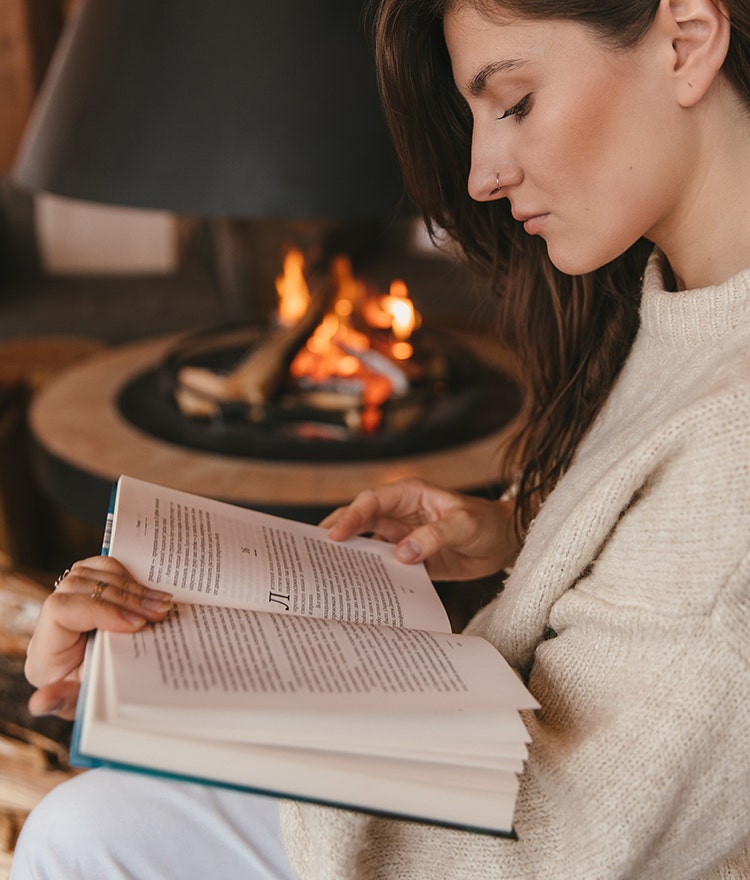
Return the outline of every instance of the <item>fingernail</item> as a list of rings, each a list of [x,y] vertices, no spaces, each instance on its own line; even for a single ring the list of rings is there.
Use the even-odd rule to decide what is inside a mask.
[[[174,603],[170,600],[162,599],[156,599],[144,598],[141,602],[142,606],[147,609],[158,612],[164,612],[168,611],[172,608]]]
[[[145,588],[143,594],[145,598],[170,602],[173,598],[173,594],[165,591],[157,590],[150,588]]]
[[[413,540],[406,540],[397,546],[395,553],[397,559],[405,563],[411,563],[416,561],[421,555],[421,549]]]
[[[131,612],[123,610],[119,613],[121,613],[122,618],[137,628],[141,628],[147,623],[146,619],[141,616]]]

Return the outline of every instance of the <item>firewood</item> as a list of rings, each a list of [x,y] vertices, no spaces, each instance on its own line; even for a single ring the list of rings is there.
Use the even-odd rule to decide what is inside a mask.
[[[280,327],[272,331],[228,374],[219,374],[205,368],[186,366],[178,371],[178,402],[205,415],[210,401],[223,402],[242,402],[250,404],[266,404],[274,398],[285,380],[289,366],[298,350],[310,335],[328,310],[336,293],[336,289],[330,280],[324,280],[312,295],[306,314],[297,323],[288,327]]]
[[[31,578],[17,571],[0,567],[0,653],[7,655],[24,655],[25,651],[43,602],[50,590]]]

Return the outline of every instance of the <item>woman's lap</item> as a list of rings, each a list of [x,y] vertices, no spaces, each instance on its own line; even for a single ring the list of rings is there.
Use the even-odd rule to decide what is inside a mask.
[[[104,769],[86,772],[57,787],[34,809],[25,824],[16,848],[11,875],[12,880],[54,880],[58,878],[93,877],[110,880],[207,876],[253,880],[293,880],[294,876],[281,845],[277,799],[208,786],[196,785]]]

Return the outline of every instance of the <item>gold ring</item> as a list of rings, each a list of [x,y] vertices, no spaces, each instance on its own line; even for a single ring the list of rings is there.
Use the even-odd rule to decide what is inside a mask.
[[[56,589],[60,584],[67,576],[70,572],[70,568],[66,568],[62,574],[58,576],[54,583],[53,587]]]
[[[91,599],[96,601],[101,599],[102,594],[104,590],[108,585],[105,581],[98,581],[91,594]]]

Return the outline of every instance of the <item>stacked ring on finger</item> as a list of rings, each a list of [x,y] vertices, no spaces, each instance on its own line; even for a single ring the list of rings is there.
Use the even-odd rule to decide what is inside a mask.
[[[96,584],[91,594],[91,599],[96,601],[101,599],[102,594],[104,590],[109,585],[107,582],[99,580]]]
[[[58,576],[54,582],[53,587],[56,589],[61,583],[70,573],[70,569],[66,568],[63,573]]]

